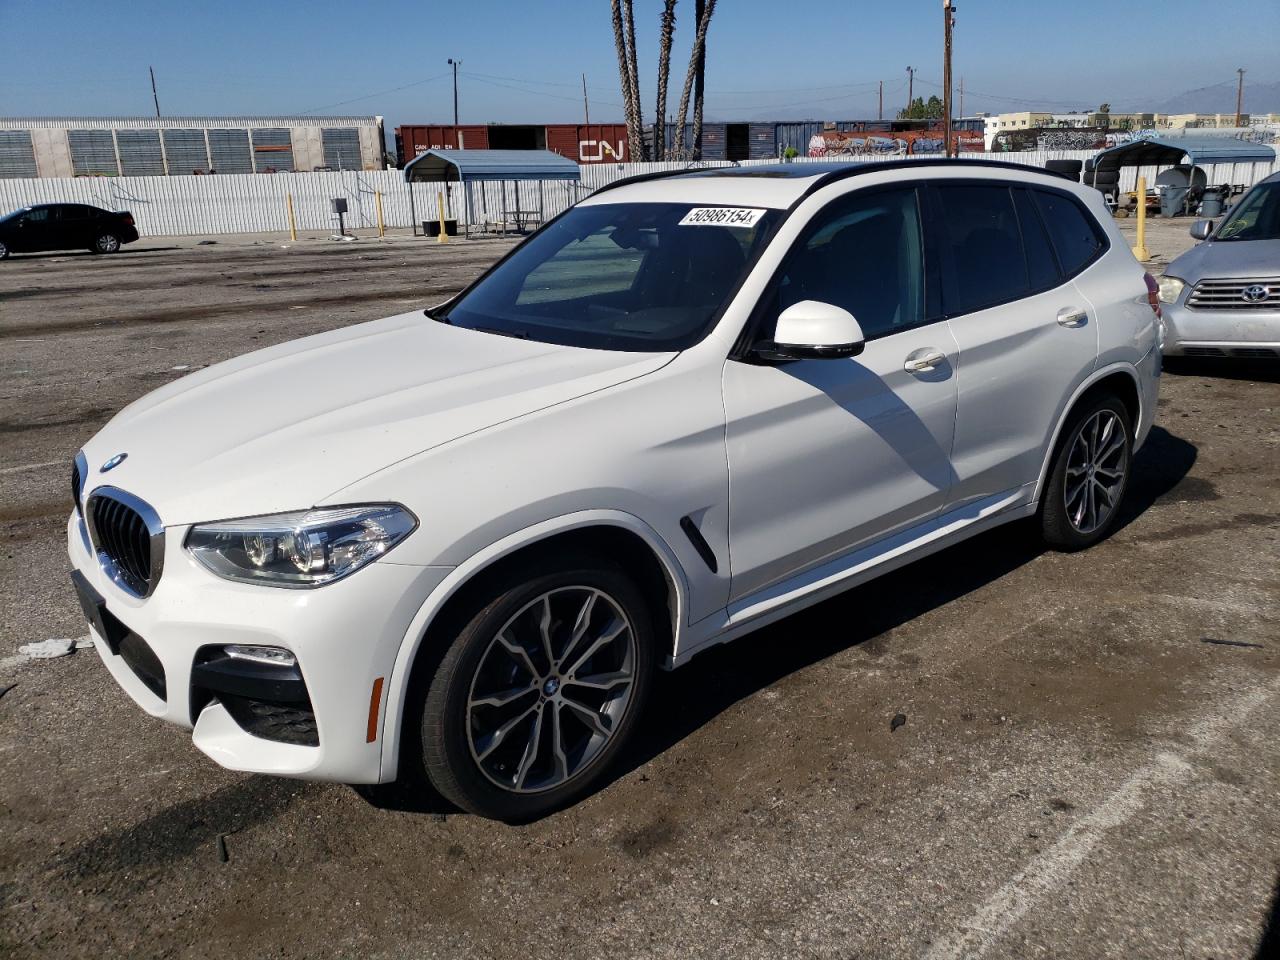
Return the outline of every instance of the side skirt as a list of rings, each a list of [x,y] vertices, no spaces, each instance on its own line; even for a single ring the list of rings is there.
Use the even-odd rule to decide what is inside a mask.
[[[678,667],[703,650],[736,638],[1003,523],[1033,515],[1039,505],[1031,499],[1036,484],[1032,483],[968,504],[915,527],[864,547],[730,604],[726,611],[689,626],[685,631],[683,648],[667,663],[669,668]]]

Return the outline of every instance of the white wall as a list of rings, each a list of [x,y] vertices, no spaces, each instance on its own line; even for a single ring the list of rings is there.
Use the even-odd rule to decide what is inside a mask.
[[[288,230],[286,196],[292,196],[299,231],[336,230],[336,218],[330,211],[330,198],[345,197],[348,201],[347,227],[366,228],[376,227],[375,194],[381,192],[385,225],[402,228],[411,225],[409,193],[401,171],[281,174],[0,180],[0,213],[38,202],[83,202],[110,209],[131,211],[143,236],[190,235]],[[683,169],[687,164],[672,162],[616,165],[583,165],[580,183],[520,184],[520,209],[536,209],[539,189],[547,218],[599,187],[621,177],[650,171]],[[515,208],[513,185],[492,183],[475,192],[474,220],[497,219],[503,207],[502,192],[507,192],[507,208]],[[1279,169],[1273,164],[1225,164],[1209,168],[1209,182],[1253,183]],[[1018,153],[962,155],[962,159],[996,159],[1042,167],[1047,158],[1087,159],[1093,151],[1029,151]],[[434,218],[439,184],[417,184],[414,189],[417,220]],[[453,185],[451,214],[465,221],[460,189]],[[1132,189],[1139,170],[1127,168],[1122,172],[1121,189]],[[900,158],[868,156],[858,159],[872,163]],[[1155,167],[1143,170],[1151,183],[1156,172]],[[796,163],[824,161],[796,157]],[[745,161],[743,166],[777,161]]]

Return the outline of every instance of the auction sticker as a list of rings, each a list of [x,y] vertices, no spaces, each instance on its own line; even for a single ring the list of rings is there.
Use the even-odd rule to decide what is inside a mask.
[[[751,228],[764,213],[765,209],[748,208],[706,207],[692,209],[679,223],[679,225],[708,225],[745,228]]]

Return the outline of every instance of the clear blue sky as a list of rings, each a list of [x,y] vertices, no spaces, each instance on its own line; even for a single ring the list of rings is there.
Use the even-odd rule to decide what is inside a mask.
[[[383,114],[389,124],[447,122],[453,113],[447,57],[461,58],[460,105],[462,122],[572,122],[582,119],[580,73],[587,72],[593,122],[622,119],[608,0],[379,0],[217,0],[81,2],[70,0],[0,0],[0,115],[147,115],[153,111],[147,66],[155,66],[162,110],[169,115]],[[1280,81],[1280,0],[1162,0],[1158,3],[1117,0],[958,0],[954,71],[966,81],[965,111],[1092,108],[1107,100],[1116,111],[1142,108],[1187,90],[1214,85],[1224,112],[1234,110],[1235,67],[1247,68],[1245,110],[1280,110],[1280,103],[1251,103],[1247,84]],[[711,29],[707,67],[708,119],[854,118],[876,115],[876,81],[884,79],[887,117],[906,100],[905,66],[917,66],[916,94],[938,93],[941,79],[941,0],[791,0],[720,0]],[[652,119],[660,0],[635,0],[646,117]],[[692,41],[694,0],[679,0],[669,110],[675,111]]]

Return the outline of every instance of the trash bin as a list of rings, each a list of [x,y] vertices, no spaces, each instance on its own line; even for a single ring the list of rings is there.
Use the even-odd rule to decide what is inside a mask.
[[[428,237],[438,237],[440,232],[440,221],[438,219],[422,221],[423,232]],[[444,222],[446,235],[452,237],[458,235],[458,225],[456,219],[446,219]]]
[[[1224,189],[1219,187],[1205,187],[1199,213],[1202,218],[1211,219],[1221,216],[1223,212]]]

